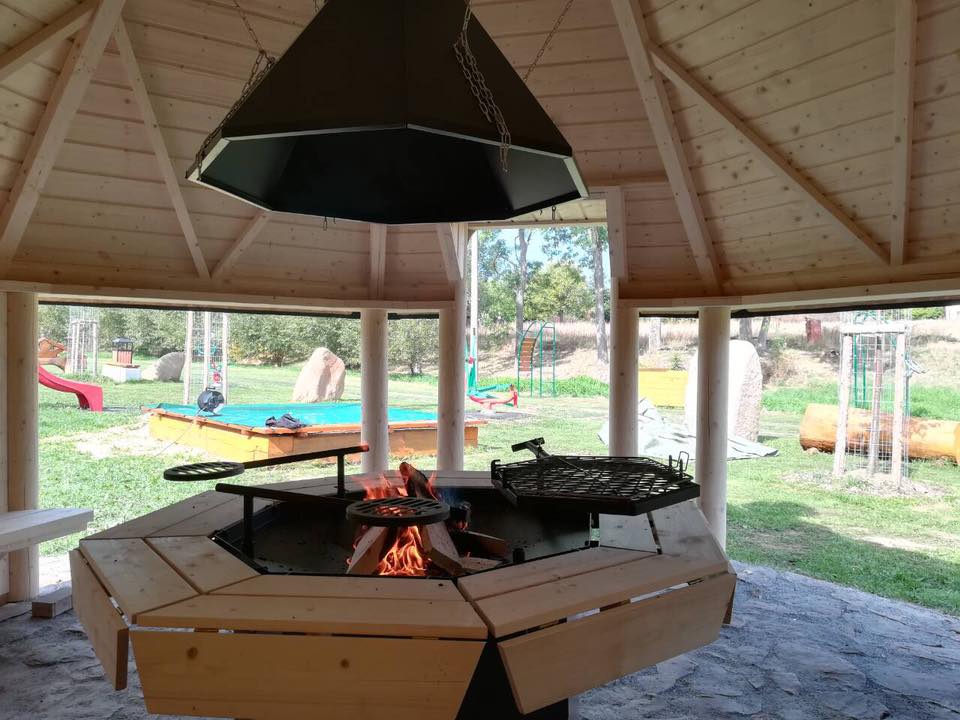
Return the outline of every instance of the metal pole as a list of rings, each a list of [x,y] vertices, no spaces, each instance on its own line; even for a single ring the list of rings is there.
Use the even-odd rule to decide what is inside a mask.
[[[212,312],[208,311],[204,311],[204,325],[203,348],[203,386],[201,390],[206,389],[210,384],[211,341]]]
[[[186,332],[184,357],[183,380],[183,405],[189,405],[192,401],[190,394],[191,376],[192,372],[193,350],[194,310],[186,310]]]
[[[470,336],[471,340],[470,353],[474,360],[474,371],[479,383],[479,362],[478,358],[479,350],[479,233],[475,231],[470,234],[471,263],[470,308]]]
[[[222,362],[221,366],[222,388],[225,403],[229,401],[228,388],[228,353],[229,331],[229,314],[223,312],[222,317],[222,331],[221,348]]]

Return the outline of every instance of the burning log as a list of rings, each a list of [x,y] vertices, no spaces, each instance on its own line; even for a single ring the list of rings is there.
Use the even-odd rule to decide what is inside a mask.
[[[462,568],[460,556],[447,530],[445,523],[440,522],[422,526],[421,531],[421,538],[425,552],[430,561],[451,575],[456,576],[462,574]]]
[[[426,498],[439,499],[434,491],[430,481],[423,473],[413,466],[406,462],[402,462],[399,467],[399,472],[404,482],[404,486],[408,496]]]
[[[357,542],[346,573],[352,575],[369,575],[377,571],[388,535],[390,535],[390,528],[384,527],[370,527],[362,534]]]

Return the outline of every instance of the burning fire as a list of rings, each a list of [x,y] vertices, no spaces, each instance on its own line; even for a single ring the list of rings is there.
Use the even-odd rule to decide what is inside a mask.
[[[415,526],[398,527],[391,535],[394,540],[381,557],[374,574],[385,576],[426,576],[428,561],[424,552],[419,528]],[[385,476],[380,475],[378,484],[365,484],[365,499],[377,499],[391,497],[403,497],[413,495],[439,499],[433,486],[433,477],[427,479],[417,470],[406,463],[401,463],[399,471],[403,484],[390,483]],[[363,528],[358,538],[369,528]]]

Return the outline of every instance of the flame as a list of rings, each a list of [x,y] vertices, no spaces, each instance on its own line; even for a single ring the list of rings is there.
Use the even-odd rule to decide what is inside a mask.
[[[394,541],[381,558],[375,572],[378,576],[425,576],[427,572],[427,560],[424,550],[419,528],[415,526],[397,528]],[[379,475],[378,482],[360,481],[365,490],[365,499],[375,499],[408,496],[408,481],[414,471],[407,463],[402,463],[398,474],[402,484],[390,482],[384,475]],[[426,490],[434,499],[438,498],[433,485],[434,476],[427,480]]]

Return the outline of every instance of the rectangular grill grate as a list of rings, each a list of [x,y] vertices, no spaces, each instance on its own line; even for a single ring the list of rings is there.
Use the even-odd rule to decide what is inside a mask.
[[[491,467],[493,484],[517,507],[570,509],[574,507],[597,513],[624,515],[638,515],[700,496],[700,488],[684,470],[683,462],[672,460],[667,464],[646,457],[618,457],[550,455],[540,449],[541,440],[513,447],[527,447],[539,455],[536,459],[506,464],[494,461]]]

